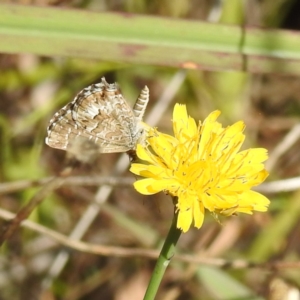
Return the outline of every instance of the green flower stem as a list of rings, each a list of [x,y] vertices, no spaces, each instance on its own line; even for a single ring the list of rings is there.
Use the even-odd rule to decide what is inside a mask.
[[[177,228],[177,220],[178,214],[174,212],[174,217],[168,234],[161,251],[154,270],[145,295],[143,300],[151,300],[155,299],[156,294],[164,274],[171,260],[175,253],[175,247],[180,236],[182,231]]]

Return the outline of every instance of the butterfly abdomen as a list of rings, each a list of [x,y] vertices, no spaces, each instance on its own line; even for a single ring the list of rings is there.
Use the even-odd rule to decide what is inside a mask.
[[[147,86],[145,86],[142,90],[136,101],[134,106],[133,109],[134,114],[137,120],[141,121],[144,115],[149,99],[149,90]]]

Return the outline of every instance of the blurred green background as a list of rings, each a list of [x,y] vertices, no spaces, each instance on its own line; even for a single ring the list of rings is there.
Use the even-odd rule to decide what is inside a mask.
[[[0,191],[1,209],[15,213],[31,199],[41,187],[45,178],[59,174],[66,163],[66,153],[49,147],[44,142],[49,121],[55,112],[72,100],[79,91],[90,84],[100,82],[103,75],[109,83],[118,82],[124,96],[132,107],[142,87],[146,85],[150,88],[150,101],[146,113],[146,119],[153,108],[162,110],[167,100],[167,109],[161,116],[151,117],[151,123],[164,132],[172,134],[171,120],[174,103],[185,103],[191,116],[202,121],[211,111],[218,109],[222,111],[220,119],[224,126],[243,119],[247,126],[245,147],[265,147],[272,157],[273,150],[288,143],[284,138],[299,123],[300,109],[300,79],[296,76],[300,49],[292,49],[291,43],[280,59],[280,67],[274,64],[275,72],[265,64],[264,57],[255,58],[262,62],[256,69],[249,64],[244,71],[233,63],[228,67],[222,54],[227,41],[222,38],[222,26],[233,25],[232,30],[248,27],[278,34],[274,29],[287,29],[295,32],[279,31],[292,43],[293,33],[298,44],[300,25],[300,0],[254,1],[231,0],[217,1],[194,1],[176,0],[172,1],[122,0],[117,1],[75,0],[1,1],[0,7],[3,17],[0,23],[0,100]],[[243,260],[251,262],[296,262],[288,268],[273,270],[269,268],[219,268],[215,266],[180,262],[174,259],[166,273],[157,299],[284,299],[283,295],[300,286],[299,268],[296,264],[299,259],[300,202],[296,188],[295,191],[266,194],[272,202],[268,213],[234,217],[223,220],[221,225],[207,213],[205,223],[200,230],[193,229],[182,235],[178,244],[178,253],[188,253],[197,257],[220,258],[230,261]],[[65,248],[47,235],[28,228],[21,228],[2,246],[0,260],[0,299],[142,299],[155,263],[153,259],[138,256],[120,257],[114,254],[104,256],[68,249],[67,263],[53,280],[50,288],[46,281],[58,253]],[[144,56],[128,59],[109,53],[101,59],[91,57],[92,45],[84,42],[83,28],[77,28],[72,37],[86,50],[75,55],[74,50],[55,45],[53,55],[41,56],[24,49],[34,48],[30,35],[21,37],[31,25],[28,9],[32,6],[51,10],[51,18],[56,15],[59,21],[60,13],[70,8],[75,15],[76,9],[95,13],[117,13],[126,19],[143,42],[153,45],[157,40],[142,33],[155,31],[155,21],[148,20],[145,28],[137,26],[134,14],[139,14],[140,18],[152,16],[220,25],[220,35],[213,38],[220,44],[212,52],[217,64],[211,68],[192,65],[192,61],[185,61],[185,70],[169,63],[181,59],[181,46],[194,48],[183,38],[178,40],[178,49],[163,55],[150,49],[146,61]],[[87,243],[121,247],[159,249],[171,223],[173,206],[168,196],[161,194],[147,197],[138,194],[130,184],[121,184],[123,179],[134,180],[134,176],[127,171],[117,175],[122,177],[82,238]],[[104,179],[111,176],[111,172],[119,158],[120,154],[103,154],[91,165],[79,165],[72,175],[81,177],[81,184],[67,184],[49,194],[30,216],[30,220],[65,235],[70,233],[99,192],[100,181],[89,186],[83,182],[95,177]],[[296,137],[294,143],[287,146],[269,167],[271,181],[299,176],[300,163],[299,141]],[[33,33],[52,38],[50,30],[42,22],[45,15],[37,15],[40,21],[34,25],[38,29]],[[17,25],[8,18],[8,12],[24,20]],[[114,28],[114,17],[103,15],[109,27]],[[20,49],[9,38],[19,34]],[[126,43],[126,29],[118,34],[125,39],[119,43]],[[107,32],[102,51],[111,40]],[[14,10],[14,5],[23,5],[24,11]],[[157,57],[168,59],[168,64],[163,61],[157,62]],[[1,212],[2,229],[6,224]],[[68,55],[58,52],[68,50],[72,55]],[[168,39],[167,26],[163,38]],[[58,22],[53,19],[53,29]],[[68,20],[60,20],[67,25]],[[290,48],[292,57],[287,54]],[[102,49],[102,43],[96,46]]]

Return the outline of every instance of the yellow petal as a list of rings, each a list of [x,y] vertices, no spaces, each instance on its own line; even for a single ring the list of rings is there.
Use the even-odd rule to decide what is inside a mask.
[[[266,197],[259,193],[251,190],[245,192],[240,196],[242,197],[240,201],[239,202],[239,207],[238,211],[243,212],[251,210],[260,211],[266,211],[270,203],[269,199],[266,198]]]
[[[139,144],[138,143],[136,150],[137,155],[140,159],[150,163],[156,163],[158,158],[159,157],[156,157],[152,154],[151,156],[151,152],[147,149],[148,148],[143,146]]]
[[[173,118],[172,123],[173,121],[173,129],[175,137],[178,138],[178,136],[180,136],[182,131],[186,129],[188,121],[188,117],[187,113],[186,106],[181,104],[175,104],[173,112]]]
[[[197,133],[197,127],[196,123],[194,119],[188,116],[187,112],[186,107],[185,105],[176,104],[173,111],[173,129],[175,137],[181,142],[185,142],[189,137],[194,137]]]
[[[204,220],[204,215],[205,211],[202,202],[200,202],[196,200],[194,204],[194,209],[193,213],[194,223],[195,227],[199,229],[202,225]]]
[[[135,174],[144,177],[148,177],[156,179],[165,178],[167,178],[171,176],[167,173],[169,173],[171,172],[166,169],[159,166],[148,165],[138,164],[136,163],[131,165],[130,171]]]
[[[220,163],[225,163],[224,168],[225,170],[231,161],[239,150],[243,142],[244,142],[245,136],[242,132],[245,126],[243,122],[238,122],[233,125],[228,127],[223,131],[221,135],[215,137],[213,145],[215,145],[211,150],[216,160],[220,159]]]
[[[158,179],[148,178],[146,179],[142,179],[135,182],[134,185],[135,189],[142,194],[147,195],[155,194],[163,190],[168,190],[171,194],[173,190],[178,188],[178,184],[175,180],[171,179]]]
[[[168,135],[163,134],[159,134],[155,137],[149,138],[148,140],[151,147],[154,152],[155,152],[156,156],[160,159],[159,164],[169,168],[172,169],[175,162],[176,165],[176,158],[174,155],[174,153],[178,144],[178,142],[175,138]]]
[[[213,135],[214,131],[216,132],[221,126],[216,120],[220,114],[220,111],[214,111],[205,119],[201,127],[201,138],[199,144],[199,156],[204,158],[203,154]]]
[[[187,232],[189,229],[192,223],[192,219],[193,215],[192,214],[192,210],[190,209],[184,211],[180,210],[178,212],[177,228],[181,229],[183,232]]]

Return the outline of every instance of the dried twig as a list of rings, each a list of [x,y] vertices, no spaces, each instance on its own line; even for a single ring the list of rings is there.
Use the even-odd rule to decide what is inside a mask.
[[[269,158],[266,163],[266,169],[270,172],[274,167],[281,155],[282,155],[298,141],[300,137],[300,125],[298,124],[296,125],[295,125],[283,139],[275,148],[272,153],[271,153]]]
[[[67,167],[67,168],[63,170],[59,176],[51,180],[36,193],[31,199],[27,205],[22,208],[15,216],[12,220],[9,221],[6,225],[2,227],[2,231],[0,233],[0,246],[8,239],[9,239],[18,228],[23,220],[25,220],[31,213],[36,206],[40,204],[49,193],[62,185],[65,177],[69,175],[71,171],[71,167]]]
[[[93,176],[71,176],[66,178],[65,178],[62,184],[65,186],[73,186],[71,185],[80,186],[99,186],[103,185],[118,186],[130,186],[134,181],[134,177],[115,177]],[[0,183],[0,194],[5,194],[17,192],[28,188],[33,187],[45,185],[52,181],[54,177],[48,177],[35,180],[19,180],[17,181]]]
[[[272,182],[268,182],[256,187],[255,190],[262,193],[272,193],[287,192],[296,190],[300,189],[300,177],[294,177],[296,178],[291,178],[287,179],[274,181]]]
[[[96,245],[72,239],[64,235],[29,220],[23,220],[21,226],[34,230],[36,232],[46,235],[60,244],[77,251],[111,257],[142,257],[156,260],[159,254],[159,250],[139,248],[129,248],[100,245]],[[300,261],[289,262],[283,261],[278,261],[259,263],[255,263],[244,260],[238,260],[230,261],[219,258],[213,258],[194,255],[186,254],[177,254],[173,259],[180,261],[194,264],[194,263],[219,267],[224,268],[238,269],[251,268],[276,269],[283,269],[300,268]],[[17,216],[12,213],[0,208],[0,218],[7,220],[12,220]]]

